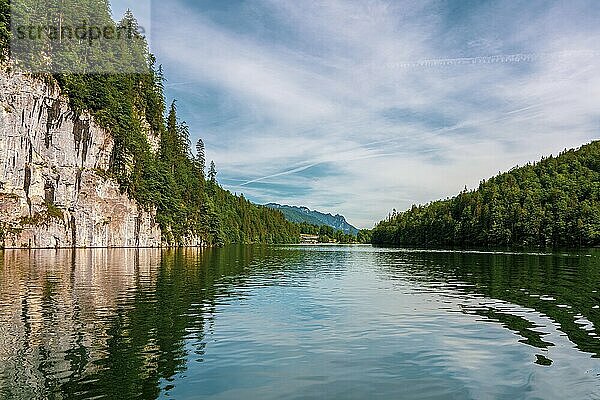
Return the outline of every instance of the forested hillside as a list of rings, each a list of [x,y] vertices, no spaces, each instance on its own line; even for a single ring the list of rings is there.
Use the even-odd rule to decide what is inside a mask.
[[[137,23],[130,12],[119,23],[112,20],[108,0],[81,3],[77,0],[62,0],[61,7],[77,7],[77,15],[102,24],[111,24],[116,28],[128,27],[137,34],[115,55],[101,46],[93,47],[89,57],[110,60],[115,70],[127,70],[129,65],[142,59],[148,69],[142,73],[61,73],[47,74],[46,78],[55,80],[66,95],[75,114],[90,113],[98,124],[110,131],[115,141],[110,170],[97,172],[118,181],[121,189],[145,207],[155,208],[165,241],[175,244],[190,236],[199,236],[209,243],[248,242],[294,242],[298,240],[299,228],[285,220],[280,212],[256,205],[221,188],[215,180],[216,172],[213,164],[210,179],[205,178],[205,157],[203,147],[194,155],[191,149],[189,126],[178,119],[175,102],[167,110],[163,90],[163,74],[153,55],[149,53],[145,39],[137,33]],[[0,57],[8,54],[7,40],[9,33],[7,28],[10,17],[8,0],[0,0]],[[58,10],[48,6],[44,18],[53,21]],[[149,137],[160,138],[159,149],[152,149]],[[39,55],[42,62],[52,59],[45,53]],[[89,60],[74,58],[73,63],[83,63]]]
[[[571,247],[600,245],[600,141],[595,141],[578,149],[563,152],[557,157],[546,158],[535,164],[517,168],[482,182],[477,190],[463,192],[453,198],[413,207],[409,210],[401,213],[395,213],[377,225],[372,232],[372,242],[376,244],[430,246],[550,246],[554,247],[567,246]]]

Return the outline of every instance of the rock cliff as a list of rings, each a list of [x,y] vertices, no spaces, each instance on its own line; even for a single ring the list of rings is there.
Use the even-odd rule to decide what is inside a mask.
[[[106,175],[114,142],[110,133],[100,127],[88,115],[76,116],[69,107],[67,99],[54,82],[0,69],[0,244],[8,248],[15,247],[45,248],[50,247],[156,247],[161,245],[161,232],[153,211],[142,209],[136,202],[120,192],[118,184]]]

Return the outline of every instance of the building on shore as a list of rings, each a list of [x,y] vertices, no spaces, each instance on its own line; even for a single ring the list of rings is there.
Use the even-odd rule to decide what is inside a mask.
[[[300,234],[300,243],[303,244],[318,244],[319,242],[319,237],[318,235]]]

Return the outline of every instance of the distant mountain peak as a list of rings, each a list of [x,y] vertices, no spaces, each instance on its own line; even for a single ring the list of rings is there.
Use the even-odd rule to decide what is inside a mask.
[[[343,232],[355,235],[358,233],[358,229],[347,222],[346,218],[340,214],[333,215],[330,213],[323,213],[316,210],[311,210],[307,207],[303,206],[297,206],[283,205],[275,203],[269,203],[264,206],[271,208],[280,210],[284,215],[286,219],[292,222],[300,223],[304,222],[315,225],[326,225]]]

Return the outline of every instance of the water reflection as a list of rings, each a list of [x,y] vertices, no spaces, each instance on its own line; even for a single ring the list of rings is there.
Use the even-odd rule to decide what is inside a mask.
[[[202,355],[204,329],[213,316],[216,296],[225,294],[229,285],[214,283],[222,276],[237,277],[254,257],[252,249],[224,252],[188,250],[173,252],[154,250],[103,250],[80,251],[5,251],[0,267],[0,398],[40,398],[52,393],[61,393],[70,398],[155,398],[174,376],[185,371],[186,350],[184,344],[186,340],[192,340],[198,357]],[[212,268],[202,268],[209,263]]]
[[[430,252],[362,247],[277,247],[243,246],[222,249],[142,250],[52,250],[6,251],[0,254],[0,398],[15,399],[54,398],[218,398],[301,398],[305,397],[372,398],[397,398],[400,390],[407,398],[476,398],[487,392],[492,397],[558,397],[557,387],[579,394],[589,394],[598,389],[598,382],[589,378],[600,373],[595,358],[600,358],[600,253],[594,252],[567,255]],[[490,379],[500,371],[504,378]]]
[[[418,281],[422,286],[459,292],[484,299],[462,303],[462,312],[475,314],[500,323],[522,336],[523,342],[545,350],[554,344],[545,340],[547,324],[542,326],[523,317],[535,313],[548,317],[552,324],[582,351],[590,353],[592,357],[600,358],[600,250],[586,252],[563,254],[480,253],[411,251],[385,252],[378,253],[378,264],[382,266],[390,278],[400,275]],[[546,365],[552,360],[542,360]]]

